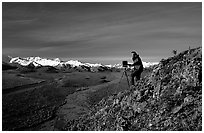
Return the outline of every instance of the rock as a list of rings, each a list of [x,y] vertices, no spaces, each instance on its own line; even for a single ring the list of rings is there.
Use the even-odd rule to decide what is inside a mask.
[[[113,104],[114,105],[120,104],[119,103],[119,99],[116,99]]]
[[[184,98],[184,104],[189,104],[194,101],[194,98],[190,95],[188,95],[188,96]]]
[[[202,112],[202,106],[199,106],[197,110],[200,112]]]
[[[136,90],[137,89],[136,86],[132,85],[130,86],[130,90]]]
[[[134,112],[140,113],[145,110],[145,106],[148,104],[145,102],[141,103],[137,103],[133,104],[132,109],[133,107]]]
[[[151,124],[150,122],[148,126],[150,127],[153,126],[152,122]]]
[[[181,95],[182,93],[181,87],[179,86],[176,90],[175,94],[173,95]]]
[[[173,115],[174,114],[178,112],[182,109],[182,106],[179,106],[175,107],[172,111]]]

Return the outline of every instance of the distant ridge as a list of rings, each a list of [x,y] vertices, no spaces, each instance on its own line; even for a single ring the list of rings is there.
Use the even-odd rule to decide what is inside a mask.
[[[37,57],[27,57],[23,58],[19,57],[15,57],[10,59],[9,63],[16,63],[20,65],[25,66],[29,65],[31,62],[34,66],[38,67],[36,66],[50,66],[57,67],[55,66],[60,67],[60,66],[63,67],[65,65],[71,65],[73,67],[85,66],[90,67],[103,67],[101,66],[112,68],[122,68],[122,65],[121,64],[109,65],[105,65],[97,63],[94,64],[90,63],[83,63],[77,60],[62,61],[58,58],[52,59]],[[145,68],[150,66],[158,64],[158,62],[143,62],[143,65]]]

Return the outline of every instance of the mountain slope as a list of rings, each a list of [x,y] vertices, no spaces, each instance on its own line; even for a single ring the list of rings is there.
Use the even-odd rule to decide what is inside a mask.
[[[18,67],[10,65],[9,63],[3,62],[2,63],[2,70],[17,69],[16,68]]]
[[[88,114],[84,115],[77,120],[69,121],[65,130],[126,130],[143,130],[141,131],[148,130],[172,130],[181,131],[179,130],[202,131],[202,59],[202,50],[200,46],[199,48],[188,50],[183,52],[176,56],[161,61],[158,65],[154,66],[152,74],[144,78],[137,82],[135,86],[132,86],[130,90],[126,90],[101,101],[91,109],[92,111]]]
[[[9,61],[13,58],[11,56],[7,56],[3,54],[2,57],[2,62],[9,63]]]

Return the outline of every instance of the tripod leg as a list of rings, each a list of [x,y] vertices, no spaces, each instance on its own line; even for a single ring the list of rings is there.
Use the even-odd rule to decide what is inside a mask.
[[[121,78],[119,82],[120,83],[123,77],[125,70],[122,74]]]
[[[130,86],[128,76],[126,70],[125,72],[125,76],[126,76],[129,88],[130,88]]]

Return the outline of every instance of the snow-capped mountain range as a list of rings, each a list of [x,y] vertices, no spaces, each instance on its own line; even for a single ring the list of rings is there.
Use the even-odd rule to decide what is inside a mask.
[[[8,62],[11,63],[15,63],[19,64],[23,66],[27,66],[32,63],[33,65],[37,67],[38,66],[51,66],[55,67],[58,66],[58,67],[66,65],[71,65],[73,67],[85,66],[90,67],[100,67],[100,66],[112,68],[122,68],[122,64],[108,65],[103,65],[98,63],[94,64],[90,63],[83,63],[77,60],[62,61],[58,58],[52,59],[43,58],[39,57],[27,57],[23,58],[19,57],[13,57],[15,58],[10,58],[12,59]],[[151,63],[149,62],[143,62],[143,66],[146,67],[148,67],[152,65],[159,64],[156,62]]]

